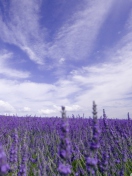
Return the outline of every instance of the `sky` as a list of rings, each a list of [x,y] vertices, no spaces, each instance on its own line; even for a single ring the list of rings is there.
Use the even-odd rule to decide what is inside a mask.
[[[118,1],[112,0],[56,0],[0,0],[0,114],[3,115],[7,114],[20,116],[24,116],[28,115],[40,117],[61,117],[61,106],[65,106],[66,110],[66,116],[71,117],[73,113],[77,118],[78,114],[83,117],[83,113],[85,118],[92,117],[92,106],[94,100],[97,106],[97,115],[99,119],[103,114],[103,108],[108,118],[115,118],[120,119],[127,118],[127,112],[132,118],[132,27],[132,0],[122,0]]]

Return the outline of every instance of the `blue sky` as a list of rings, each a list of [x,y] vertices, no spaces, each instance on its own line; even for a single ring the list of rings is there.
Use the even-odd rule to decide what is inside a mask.
[[[67,116],[83,114],[87,117],[92,116],[92,104],[93,99],[97,105],[98,116],[99,118],[102,114],[104,108],[108,118],[127,118],[128,111],[131,118],[132,112],[132,24],[132,0],[122,0],[118,1],[112,0],[56,0],[9,0],[0,0],[0,114],[17,114],[18,116],[33,115],[46,117],[61,116],[61,105],[66,107]]]

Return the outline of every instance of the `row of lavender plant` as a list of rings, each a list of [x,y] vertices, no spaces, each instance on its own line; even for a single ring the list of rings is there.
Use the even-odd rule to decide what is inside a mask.
[[[97,119],[97,111],[95,102],[93,102],[93,118],[75,118],[74,116],[71,118],[66,118],[66,114],[65,107],[62,107],[62,118],[54,117],[49,118],[27,117],[1,117],[0,132],[0,139],[1,143],[0,150],[0,175],[15,176],[64,176],[95,176],[115,176],[113,175],[127,176],[132,173],[132,122],[128,113],[128,119],[121,120],[113,119],[108,119],[103,109],[103,118]]]

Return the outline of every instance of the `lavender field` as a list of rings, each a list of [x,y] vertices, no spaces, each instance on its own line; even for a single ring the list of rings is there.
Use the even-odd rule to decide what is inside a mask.
[[[74,117],[74,116],[66,118],[66,114],[65,107],[62,107],[62,117],[41,118],[39,117],[22,117],[0,116],[0,140],[1,144],[0,149],[0,175],[13,176],[129,176],[132,172],[132,121],[129,116],[121,120],[107,118],[104,109],[103,112],[103,117],[97,118],[97,111],[95,102],[93,102],[93,117],[86,118],[84,117]]]

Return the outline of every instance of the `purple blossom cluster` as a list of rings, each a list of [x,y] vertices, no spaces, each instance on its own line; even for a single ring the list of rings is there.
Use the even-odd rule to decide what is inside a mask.
[[[8,163],[7,164],[7,160],[6,155],[2,146],[2,144],[0,144],[0,175],[3,176],[4,175],[9,171],[10,167]]]

